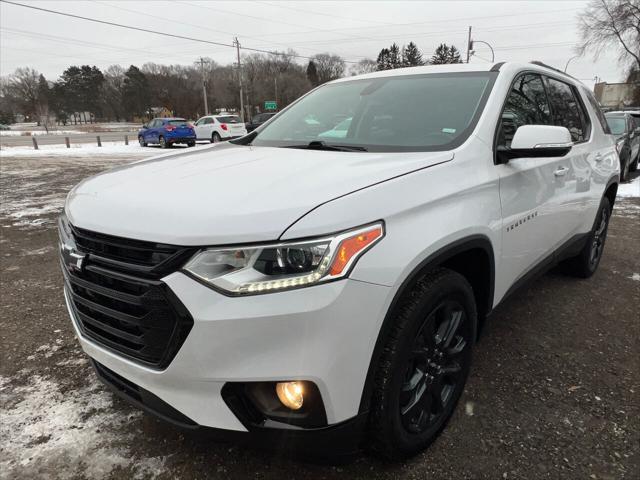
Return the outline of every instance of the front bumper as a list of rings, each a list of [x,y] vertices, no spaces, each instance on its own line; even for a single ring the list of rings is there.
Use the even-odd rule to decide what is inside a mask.
[[[359,414],[360,403],[369,364],[380,327],[389,299],[390,290],[386,287],[348,279],[307,288],[265,295],[242,297],[227,297],[197,282],[181,273],[177,272],[162,279],[189,311],[194,321],[193,328],[173,360],[164,370],[150,369],[100,346],[82,335],[74,318],[74,326],[83,349],[98,364],[155,397],[180,415],[192,429],[206,427],[238,432],[252,432],[251,437],[258,438],[278,429],[250,424],[235,414],[223,397],[223,388],[227,383],[293,380],[307,380],[315,383],[320,391],[326,414],[328,426],[323,428],[305,429],[289,426],[286,430],[290,438],[308,437],[319,438],[332,436],[332,432],[349,432],[349,438],[361,430],[364,416]]]

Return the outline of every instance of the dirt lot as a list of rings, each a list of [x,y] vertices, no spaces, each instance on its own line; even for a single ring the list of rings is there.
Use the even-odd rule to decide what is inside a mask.
[[[261,478],[272,479],[307,478],[409,478],[460,479],[467,478],[640,479],[640,259],[640,198],[621,199],[616,206],[604,257],[597,275],[583,282],[551,272],[515,295],[496,310],[477,348],[473,370],[461,404],[446,431],[427,452],[403,464],[383,464],[364,455],[343,466],[321,466],[288,459],[179,432],[120,401],[99,384],[77,345],[63,302],[62,283],[57,257],[54,220],[70,187],[84,177],[124,161],[107,157],[67,159],[43,156],[1,159],[0,248],[1,295],[0,336],[0,478]]]

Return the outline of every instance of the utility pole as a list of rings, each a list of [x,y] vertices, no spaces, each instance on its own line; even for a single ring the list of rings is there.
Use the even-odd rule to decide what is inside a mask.
[[[244,109],[243,89],[242,82],[242,77],[240,57],[240,43],[237,37],[235,37],[234,43],[237,49],[237,62],[238,74],[240,102],[240,108],[241,120],[244,124],[244,116],[245,118]]]
[[[204,64],[207,62],[201,57],[199,60],[200,66],[201,64],[202,82],[203,97],[204,103],[204,115],[208,115],[209,114],[207,97],[206,86],[205,77]]]
[[[277,76],[274,76],[275,95],[275,100],[277,106],[278,103],[278,95],[277,80]]]
[[[469,63],[470,58],[471,42],[471,38],[472,26],[469,26],[468,33],[467,50],[466,59],[466,63]]]

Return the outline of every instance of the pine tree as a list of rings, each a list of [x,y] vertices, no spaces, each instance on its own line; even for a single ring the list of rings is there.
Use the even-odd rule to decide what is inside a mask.
[[[431,61],[432,64],[443,64],[462,63],[460,56],[460,53],[456,47],[452,45],[450,48],[447,44],[443,43],[437,47],[434,55],[432,56]]]
[[[399,47],[396,43],[393,43],[389,49],[389,65],[391,69],[402,68],[402,60]]]
[[[449,60],[447,63],[453,64],[458,63],[462,63],[460,53],[456,47],[452,45],[450,48],[449,53]]]
[[[307,67],[306,71],[306,75],[308,80],[311,84],[314,87],[318,86],[320,83],[316,65],[314,61],[310,60]]]
[[[415,43],[411,42],[405,47],[404,46],[402,52],[403,61],[403,65],[407,67],[423,65],[422,55]]]
[[[380,52],[377,58],[377,70],[381,71],[383,70],[387,70],[391,68],[389,59],[390,53],[388,48],[383,48]]]
[[[147,115],[150,108],[150,92],[149,83],[144,73],[139,70],[136,66],[131,65],[125,74],[123,85],[123,108],[130,121],[136,116],[141,117]]]

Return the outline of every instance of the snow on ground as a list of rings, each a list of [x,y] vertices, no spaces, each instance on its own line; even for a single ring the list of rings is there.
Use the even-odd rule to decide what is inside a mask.
[[[618,188],[617,197],[624,197],[626,198],[631,197],[640,198],[640,176],[636,176],[631,182],[627,183],[621,183]]]
[[[64,388],[53,379],[24,368],[16,377],[8,378],[0,377],[0,438],[6,439],[2,446],[0,460],[0,479],[11,479],[18,473],[25,478],[41,478],[51,472],[56,472],[56,479],[76,478],[103,479],[119,468],[132,468],[135,478],[156,477],[163,469],[165,457],[135,458],[128,446],[135,443],[135,433],[126,433],[126,426],[143,414],[137,411],[128,415],[113,409],[113,397],[93,377],[84,388],[68,390]]]
[[[53,145],[43,145],[37,150],[30,146],[3,147],[0,151],[0,158],[19,157],[50,156],[70,157],[81,156],[143,156],[150,156],[164,152],[157,148],[149,147],[141,147],[138,143],[128,145],[124,145],[120,142],[103,142],[103,146],[99,147],[91,144],[76,144],[71,146],[71,148],[67,148],[65,144]]]
[[[0,136],[27,136],[50,135],[68,135],[83,134],[87,132],[76,130],[52,130],[48,131],[42,130],[10,130],[8,131],[0,131]]]

